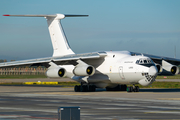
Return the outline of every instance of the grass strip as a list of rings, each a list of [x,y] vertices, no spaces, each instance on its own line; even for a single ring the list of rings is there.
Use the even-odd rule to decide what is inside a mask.
[[[172,76],[157,76],[156,80],[157,79],[180,79],[180,74]]]
[[[16,85],[37,85],[38,86],[39,85],[44,86],[48,85],[48,86],[50,85],[55,86],[53,85],[59,86],[63,86],[72,87],[76,85],[81,85],[77,82],[23,82],[25,83],[21,82],[11,82],[7,83],[5,82],[1,82],[0,85],[13,85],[11,86]]]
[[[39,86],[37,85],[41,85],[45,86],[48,85],[48,86],[50,85],[55,86],[53,85],[59,86],[70,87],[74,87],[76,85],[81,85],[77,82],[40,82],[42,83],[36,82],[31,82],[31,84],[30,83],[29,81],[29,84],[23,83],[11,82],[13,83],[0,83],[0,85],[35,85]],[[176,89],[180,88],[180,82],[155,82],[149,86],[145,86],[139,85],[140,88],[163,88]]]
[[[0,75],[0,79],[29,79],[42,78],[47,78],[47,76],[45,75]]]
[[[47,78],[47,76],[45,75],[0,75],[0,79],[32,79],[35,78],[33,79],[38,78]],[[180,74],[173,76],[157,76],[156,80],[157,79],[180,79]]]
[[[169,88],[173,89],[177,88],[175,89],[180,88],[180,82],[158,82],[157,81],[153,82],[150,86],[145,86],[139,85],[140,88]]]

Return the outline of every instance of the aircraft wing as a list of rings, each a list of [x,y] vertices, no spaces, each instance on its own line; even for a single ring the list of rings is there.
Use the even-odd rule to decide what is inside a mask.
[[[17,61],[10,62],[0,63],[0,68],[14,67],[31,66],[42,66],[49,67],[49,64],[47,63],[53,62],[57,64],[58,65],[65,65],[69,64],[74,65],[78,64],[75,62],[78,60],[98,59],[104,57],[107,55],[106,52],[93,52],[95,53],[91,53],[77,54],[67,55],[59,57],[53,57],[41,58],[25,60]]]
[[[135,52],[131,52],[131,55],[141,55],[146,56],[152,59],[155,63],[162,64],[162,60],[164,60],[174,65],[178,65],[176,66],[180,65],[180,59],[173,58],[160,56],[153,55],[141,53]]]

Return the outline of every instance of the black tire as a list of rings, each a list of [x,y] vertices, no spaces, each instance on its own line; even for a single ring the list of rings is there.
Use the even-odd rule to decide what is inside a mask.
[[[139,93],[139,86],[137,86],[135,88],[137,93],[138,91]]]
[[[75,93],[76,92],[80,92],[80,86],[76,85],[74,88]]]
[[[92,92],[92,85],[89,85],[89,87],[88,91],[91,92]]]
[[[94,85],[92,85],[92,92],[95,92],[96,90],[96,86]]]
[[[89,85],[89,92],[94,92],[96,88],[95,85]]]
[[[86,85],[82,85],[84,86],[80,86],[80,92],[87,92],[88,90],[88,86]]]
[[[84,92],[83,86],[80,86],[80,92]]]
[[[119,85],[115,87],[114,90],[115,91],[121,91],[121,87],[123,86]]]
[[[127,92],[132,92],[133,91],[133,87],[127,87]]]

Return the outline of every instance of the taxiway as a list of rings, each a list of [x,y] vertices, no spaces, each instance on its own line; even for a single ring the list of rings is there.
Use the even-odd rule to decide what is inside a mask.
[[[139,93],[115,92],[110,92],[103,89],[99,89],[95,92],[74,92],[73,88],[53,87],[31,86],[0,86],[0,119],[56,119],[58,118],[57,113],[58,107],[71,106],[81,106],[81,120],[139,120],[164,119],[168,120],[173,119],[180,119],[180,89],[141,89]]]

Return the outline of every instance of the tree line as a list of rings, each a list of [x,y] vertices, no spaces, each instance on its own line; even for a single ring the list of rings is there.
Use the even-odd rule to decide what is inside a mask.
[[[0,59],[0,63],[7,62],[9,62],[5,59]],[[10,60],[11,62],[16,60]]]
[[[41,75],[46,73],[47,70],[48,69],[42,66],[35,67],[35,66],[32,67],[28,66],[24,66],[22,67],[16,67],[8,68],[10,67],[6,68],[0,68],[0,75]],[[7,62],[7,60],[5,59],[0,59],[0,63]],[[12,60],[10,61],[14,61],[16,60]]]

